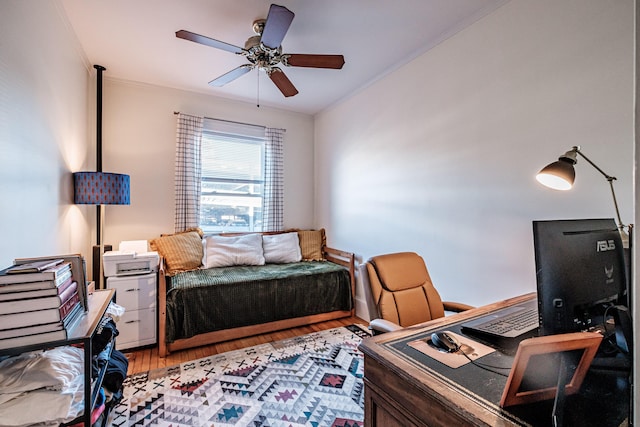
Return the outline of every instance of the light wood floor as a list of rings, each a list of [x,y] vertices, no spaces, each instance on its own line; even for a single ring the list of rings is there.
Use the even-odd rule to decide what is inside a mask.
[[[158,368],[175,365],[191,360],[202,358],[221,353],[265,343],[294,337],[310,333],[352,324],[368,325],[366,321],[356,317],[349,317],[341,319],[333,320],[295,328],[234,340],[175,352],[170,354],[165,358],[159,358],[158,353],[158,346],[134,351],[123,351],[129,361],[128,373],[129,375]]]

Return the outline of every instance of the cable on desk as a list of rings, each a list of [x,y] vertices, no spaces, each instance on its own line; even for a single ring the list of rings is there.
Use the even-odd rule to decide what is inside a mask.
[[[504,367],[486,364],[478,362],[470,358],[462,349],[462,347],[459,347],[458,352],[465,356],[473,365],[483,369],[501,376],[508,377],[508,374],[494,370],[495,369],[505,369],[510,370],[512,366]]]

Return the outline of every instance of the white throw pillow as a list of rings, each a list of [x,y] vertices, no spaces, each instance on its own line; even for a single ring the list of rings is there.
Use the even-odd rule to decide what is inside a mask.
[[[286,263],[299,262],[302,258],[298,235],[298,232],[289,232],[291,233],[286,233],[270,235],[263,235],[262,240],[265,262],[268,263]]]
[[[264,265],[265,261],[262,246],[262,236],[259,234],[248,234],[239,236],[207,236],[205,240],[205,252],[204,263],[205,268],[232,266],[235,265]]]

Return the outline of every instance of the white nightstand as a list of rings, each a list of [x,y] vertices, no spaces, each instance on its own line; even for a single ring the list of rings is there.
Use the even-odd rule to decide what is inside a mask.
[[[157,340],[157,272],[139,275],[107,277],[107,289],[116,289],[116,303],[125,308],[125,313],[117,323],[119,334],[116,341],[116,348],[120,350],[155,344]]]

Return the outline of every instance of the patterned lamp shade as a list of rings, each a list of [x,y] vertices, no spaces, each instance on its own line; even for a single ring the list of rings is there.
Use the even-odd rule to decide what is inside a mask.
[[[129,175],[99,172],[77,172],[73,174],[74,178],[74,204],[81,204],[101,205],[105,204],[130,205],[130,179]]]

